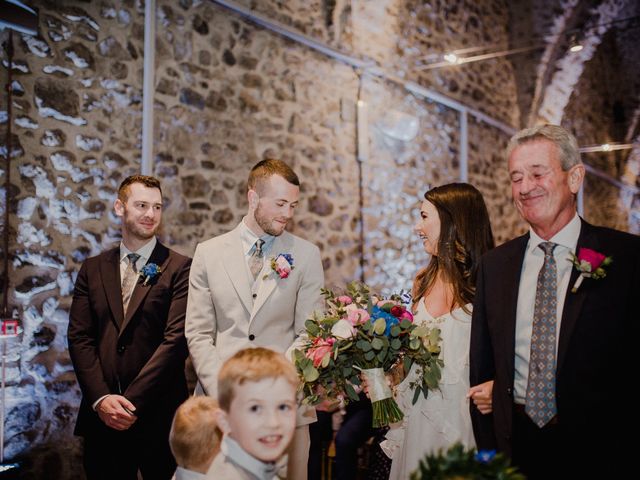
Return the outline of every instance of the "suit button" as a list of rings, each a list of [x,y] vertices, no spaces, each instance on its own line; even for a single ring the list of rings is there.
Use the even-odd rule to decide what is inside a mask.
[[[257,298],[257,294],[255,292],[252,296],[254,299]]]
[[[252,341],[255,339],[255,335],[254,334],[250,334],[248,337],[249,340]]]
[[[118,346],[117,351],[117,352],[121,354],[122,352],[123,354],[125,350],[125,346],[122,345]]]
[[[512,389],[513,388],[507,388],[506,392],[507,394],[507,395],[511,396],[513,392]]]

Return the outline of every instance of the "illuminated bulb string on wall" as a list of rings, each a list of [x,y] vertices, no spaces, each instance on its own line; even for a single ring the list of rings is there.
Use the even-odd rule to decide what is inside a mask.
[[[604,26],[625,23],[619,30],[626,30],[640,27],[640,15],[589,26],[586,30],[578,29],[571,29],[560,34],[540,37],[532,37],[527,45],[509,45],[502,43],[457,49],[441,54],[432,54],[420,57],[416,59],[421,63],[414,68],[420,71],[454,66],[501,57],[544,49],[551,43],[563,38],[567,38],[568,51],[572,53],[580,52],[584,46],[579,42],[580,37],[584,38],[589,36],[591,31]]]

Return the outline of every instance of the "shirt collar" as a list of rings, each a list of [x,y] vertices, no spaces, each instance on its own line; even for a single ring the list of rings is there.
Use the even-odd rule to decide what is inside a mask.
[[[122,262],[126,257],[129,253],[136,253],[141,256],[139,261],[144,261],[143,265],[146,264],[157,244],[157,240],[155,236],[141,248],[134,252],[131,251],[125,246],[123,242],[120,243],[120,261]],[[140,263],[136,262],[137,265],[141,265]]]
[[[574,253],[576,249],[581,227],[581,220],[577,213],[576,213],[570,222],[566,225],[549,240],[550,242],[555,243],[568,249]],[[530,237],[528,247],[528,253],[532,252],[542,243],[547,241],[536,234],[534,230],[530,227]]]
[[[278,468],[277,464],[273,463],[266,463],[257,459],[248,453],[233,439],[225,434],[221,443],[221,452],[228,459],[249,472],[257,478],[261,480],[272,480],[276,475]]]
[[[175,473],[175,480],[198,480],[202,479],[203,480],[206,478],[205,474],[191,470],[186,469],[182,467],[178,466]]]
[[[270,250],[276,237],[271,235],[265,234],[259,237],[246,225],[246,215],[241,222],[240,227],[240,235],[243,247],[243,251],[246,256],[253,253],[255,242],[260,238],[265,242],[262,248],[263,254],[266,255]]]

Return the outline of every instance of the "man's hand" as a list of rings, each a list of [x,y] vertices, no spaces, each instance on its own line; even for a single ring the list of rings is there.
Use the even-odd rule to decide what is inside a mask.
[[[111,394],[106,397],[97,405],[96,410],[100,418],[108,427],[121,431],[129,429],[137,419],[134,413],[136,409],[132,403],[124,397],[120,395]]]
[[[492,380],[475,386],[471,387],[467,395],[468,398],[472,399],[477,409],[483,414],[487,414],[492,412],[492,393],[494,381]]]

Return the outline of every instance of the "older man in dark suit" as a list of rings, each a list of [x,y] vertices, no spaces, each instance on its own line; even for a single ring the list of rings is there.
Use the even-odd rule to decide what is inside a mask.
[[[512,138],[507,152],[513,199],[520,213],[530,226],[529,232],[487,253],[480,263],[473,313],[471,343],[471,386],[494,379],[492,414],[483,415],[472,407],[476,440],[480,448],[496,447],[509,454],[529,479],[570,478],[612,478],[632,459],[619,432],[621,428],[634,433],[638,426],[638,409],[628,392],[637,372],[636,345],[638,339],[638,298],[640,294],[640,237],[610,229],[590,225],[576,214],[576,197],[585,175],[575,139],[560,126],[544,125],[521,131]],[[587,263],[577,269],[571,255],[586,256],[595,268],[602,255],[613,258],[604,278],[585,275]]]
[[[88,479],[136,479],[139,471],[145,479],[170,479],[176,467],[167,441],[173,414],[179,405],[188,395],[184,370],[185,360],[188,354],[184,331],[184,327],[190,259],[176,253],[158,242],[155,235],[160,225],[162,210],[162,195],[159,181],[152,177],[137,175],[125,179],[120,186],[114,206],[116,215],[122,218],[122,241],[120,245],[84,262],[77,277],[71,310],[68,333],[69,351],[83,395],[76,426],[76,434],[84,437],[84,464]]]

